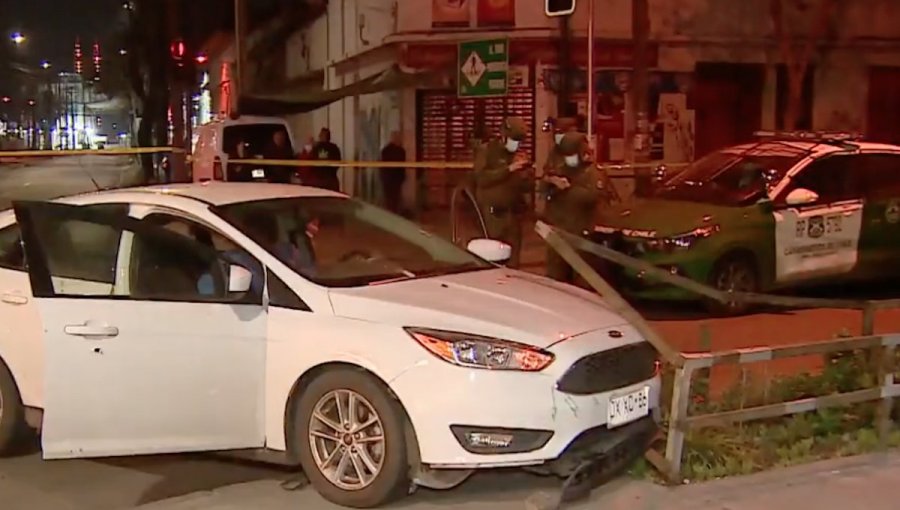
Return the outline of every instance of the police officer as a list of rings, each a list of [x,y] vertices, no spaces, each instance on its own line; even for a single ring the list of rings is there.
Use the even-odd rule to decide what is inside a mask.
[[[508,265],[513,268],[518,267],[522,240],[522,221],[526,208],[524,195],[533,183],[532,164],[519,152],[519,147],[527,132],[527,127],[523,119],[515,117],[505,119],[500,139],[491,139],[475,152],[474,171],[472,175],[476,201],[485,223],[489,237],[509,244],[513,250]]]
[[[585,135],[575,132],[569,132],[564,135],[559,145],[559,151],[563,161],[562,167],[557,171],[545,174],[542,185],[547,201],[545,216],[549,223],[571,234],[581,236],[592,228],[602,189],[599,173],[592,163],[587,160],[588,147]],[[574,283],[575,277],[574,270],[552,248],[548,248],[547,257],[547,276],[556,280],[568,283]]]
[[[543,169],[544,174],[556,172],[562,169],[563,163],[563,159],[559,150],[559,145],[565,134],[569,132],[573,132],[577,131],[577,121],[573,118],[560,118],[555,121],[553,132],[554,143],[549,153]]]

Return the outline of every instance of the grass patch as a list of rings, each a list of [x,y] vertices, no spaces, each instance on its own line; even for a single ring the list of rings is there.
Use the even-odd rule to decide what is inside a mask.
[[[682,467],[682,477],[693,482],[757,472],[772,468],[783,467],[825,459],[856,455],[877,451],[879,444],[875,423],[877,401],[771,419],[748,422],[724,427],[706,428],[689,432],[686,437]],[[718,398],[711,400],[707,398],[708,384],[703,378],[693,382],[689,415],[720,412],[871,388],[877,385],[865,353],[861,351],[836,354],[829,359],[820,373],[808,373],[772,379],[763,377],[756,380],[745,371],[741,380]],[[629,473],[637,478],[656,477],[642,459]],[[900,447],[900,432],[895,426],[888,439],[889,447]],[[894,405],[894,424],[900,415]]]

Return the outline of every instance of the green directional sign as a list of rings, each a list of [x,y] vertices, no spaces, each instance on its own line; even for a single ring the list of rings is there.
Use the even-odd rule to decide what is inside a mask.
[[[508,90],[508,76],[509,46],[508,39],[496,39],[461,42],[458,47],[458,97],[486,97],[506,95]]]

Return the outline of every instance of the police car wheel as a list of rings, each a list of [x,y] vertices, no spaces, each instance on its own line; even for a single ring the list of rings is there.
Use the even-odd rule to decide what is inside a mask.
[[[710,285],[717,290],[725,292],[740,292],[751,293],[759,291],[759,278],[755,262],[751,256],[738,254],[726,256],[715,265],[710,277]],[[731,316],[745,313],[751,307],[747,303],[735,301],[721,302],[711,299],[707,304],[710,311],[716,314]]]
[[[24,409],[17,386],[11,374],[1,358],[0,360],[0,457],[9,456],[19,453],[24,442],[22,441],[26,427],[24,413]]]

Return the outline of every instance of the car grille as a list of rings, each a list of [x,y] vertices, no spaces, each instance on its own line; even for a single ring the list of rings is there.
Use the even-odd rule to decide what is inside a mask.
[[[647,341],[628,345],[606,351],[595,353],[580,359],[573,364],[557,383],[557,389],[562,392],[577,395],[584,395],[602,393],[628,386],[650,379],[656,374],[658,354],[651,344]]]

